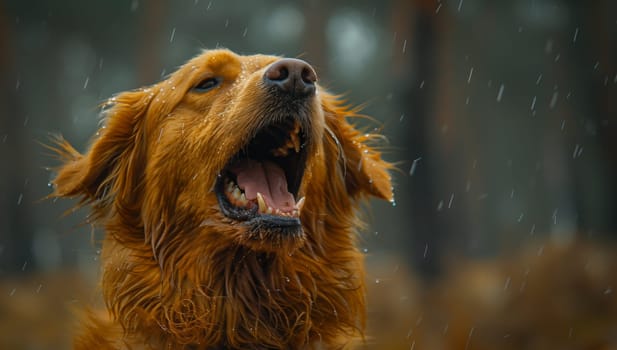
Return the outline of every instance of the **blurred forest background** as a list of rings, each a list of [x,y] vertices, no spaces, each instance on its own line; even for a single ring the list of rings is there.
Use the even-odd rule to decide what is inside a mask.
[[[99,250],[90,227],[77,225],[84,220],[84,211],[61,217],[75,203],[41,199],[51,192],[49,167],[57,165],[41,145],[52,134],[62,134],[82,151],[99,124],[98,104],[114,94],[156,82],[204,48],[226,47],[243,54],[264,53],[304,58],[315,67],[322,83],[334,92],[343,92],[353,104],[367,104],[363,112],[374,117],[389,140],[384,158],[397,164],[395,205],[375,202],[367,213],[369,228],[362,232],[361,247],[368,257],[370,297],[368,347],[379,349],[617,349],[617,279],[613,245],[617,226],[617,1],[534,0],[500,1],[480,0],[364,0],[242,1],[204,0],[32,1],[6,0],[0,3],[0,348],[8,349],[68,349],[70,342],[71,308],[95,301]]]

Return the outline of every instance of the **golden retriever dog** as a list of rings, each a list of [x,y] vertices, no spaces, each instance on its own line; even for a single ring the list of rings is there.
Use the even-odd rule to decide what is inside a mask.
[[[148,87],[119,94],[104,105],[105,122],[86,153],[82,155],[61,138],[54,147],[62,158],[52,196],[80,198],[80,204],[92,207],[89,221],[104,228],[101,289],[110,317],[100,317],[92,311],[83,321],[74,346],[79,349],[276,349],[345,348],[355,339],[362,338],[365,321],[365,293],[363,255],[355,245],[358,203],[370,196],[391,200],[390,164],[384,161],[373,143],[379,136],[358,131],[346,119],[359,114],[318,85],[316,71],[302,60],[263,55],[243,56],[224,49],[206,51],[189,61],[165,80]]]

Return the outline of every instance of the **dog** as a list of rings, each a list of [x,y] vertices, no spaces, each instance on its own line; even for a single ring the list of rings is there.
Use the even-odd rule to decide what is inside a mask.
[[[359,221],[357,211],[362,200],[372,196],[392,201],[391,164],[383,160],[376,144],[382,136],[360,132],[347,120],[360,112],[318,85],[316,71],[303,60],[264,55],[242,56],[225,49],[206,50],[186,63],[165,80],[148,87],[118,94],[102,105],[105,121],[83,156],[60,136],[53,147],[64,161],[57,169],[52,197],[79,198],[79,205],[92,208],[87,221],[103,228],[101,288],[109,318],[90,311],[74,340],[75,349],[280,349],[343,348],[363,337],[365,321],[365,290],[363,255],[355,245]]]

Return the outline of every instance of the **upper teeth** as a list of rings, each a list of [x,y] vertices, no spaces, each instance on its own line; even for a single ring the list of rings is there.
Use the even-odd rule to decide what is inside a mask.
[[[287,139],[283,145],[271,151],[272,155],[278,157],[287,156],[291,148],[297,153],[299,152],[301,147],[299,134],[301,126],[299,122],[295,120],[294,128],[289,134],[289,139]]]

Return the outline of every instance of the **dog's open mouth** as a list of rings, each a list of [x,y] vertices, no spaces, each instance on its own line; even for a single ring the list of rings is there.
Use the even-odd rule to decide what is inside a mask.
[[[306,155],[305,145],[306,139],[300,123],[296,118],[288,118],[283,121],[270,124],[258,131],[251,141],[238,153],[232,157],[228,164],[219,175],[216,187],[216,194],[222,211],[226,216],[239,221],[257,221],[260,225],[272,228],[277,227],[300,227],[300,215],[305,199],[297,197],[305,167]]]

